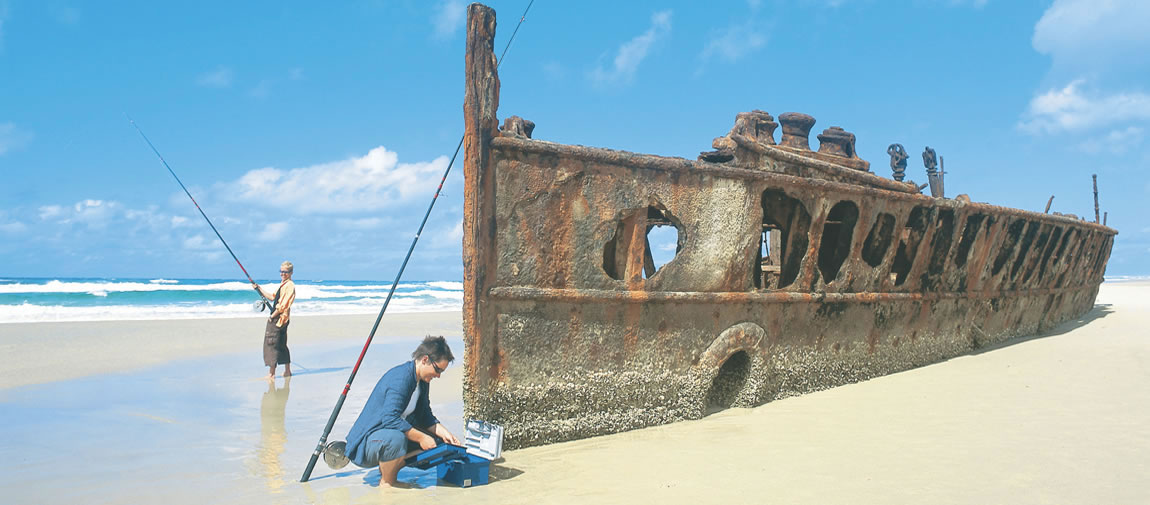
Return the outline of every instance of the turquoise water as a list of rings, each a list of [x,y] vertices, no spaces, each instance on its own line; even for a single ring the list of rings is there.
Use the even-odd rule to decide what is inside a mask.
[[[259,315],[258,296],[247,282],[221,279],[131,279],[109,278],[16,278],[0,278],[0,323],[13,322],[172,319],[215,317],[240,317]],[[369,314],[379,312],[392,283],[384,281],[352,281],[296,280],[297,296],[292,314],[314,315],[331,314]],[[459,310],[462,303],[462,283],[455,281],[404,281],[399,284],[388,308],[388,313]],[[267,290],[274,290],[276,283],[269,280],[263,284]]]

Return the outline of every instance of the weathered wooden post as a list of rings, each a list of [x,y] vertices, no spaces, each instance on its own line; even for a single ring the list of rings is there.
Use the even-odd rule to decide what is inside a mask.
[[[1097,174],[1092,174],[1093,182],[1094,205],[1095,217],[1095,223],[1100,223],[1099,214],[1098,192],[1097,181]]]

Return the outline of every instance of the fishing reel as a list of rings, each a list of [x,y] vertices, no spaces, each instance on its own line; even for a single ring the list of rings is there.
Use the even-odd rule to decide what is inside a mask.
[[[263,300],[258,300],[253,303],[253,309],[258,312],[262,312],[266,310],[270,310],[271,308],[267,302]]]

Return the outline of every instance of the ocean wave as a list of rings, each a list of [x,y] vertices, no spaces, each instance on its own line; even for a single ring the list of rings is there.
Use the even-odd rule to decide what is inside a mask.
[[[444,299],[449,299],[463,301],[463,291],[448,291],[426,290],[417,291],[398,294],[395,296],[412,297],[426,296],[430,297]]]
[[[1120,282],[1141,281],[1145,281],[1150,280],[1150,276],[1139,276],[1137,275],[1133,276],[1117,275],[1106,275],[1104,279],[1107,282]]]
[[[428,286],[440,289],[449,290],[453,290],[462,291],[464,288],[463,283],[458,281],[431,281],[426,283]]]
[[[338,285],[318,285],[296,284],[297,291],[296,300],[313,299],[357,297],[371,298],[376,297],[385,297],[390,290],[390,286],[370,285],[360,286]],[[397,289],[396,296],[404,295],[409,296],[415,293],[427,296],[455,298],[462,299],[462,290],[454,291],[430,290],[426,289],[430,283],[414,284],[400,285]],[[416,289],[416,291],[399,291],[399,289]]]
[[[129,306],[92,306],[82,307],[51,305],[40,305],[25,303],[18,305],[0,305],[0,323],[66,322],[121,320],[211,319],[220,318],[262,317],[267,315],[257,311],[251,303],[225,304]],[[361,299],[347,302],[315,302],[305,301],[294,303],[292,310],[292,316],[377,314],[382,306],[382,299]],[[403,313],[456,311],[461,309],[461,303],[420,298],[394,297],[388,307],[388,313]]]
[[[68,281],[53,280],[43,283],[29,283],[17,281],[11,284],[0,284],[0,294],[58,293],[62,294],[85,293],[101,296],[111,292],[208,291],[248,291],[252,289],[251,284],[240,281],[230,281],[210,282],[203,284],[188,284],[178,280],[160,279],[153,279],[146,282],[136,281]],[[373,296],[390,291],[392,285],[374,284],[357,285],[349,284],[311,284],[306,281],[296,282],[297,290],[297,298],[328,298],[354,296]],[[449,281],[430,281],[432,282],[402,283],[397,286],[397,290],[419,290],[423,292],[429,289],[462,292],[462,283]],[[276,283],[264,283],[263,288],[274,291]]]
[[[242,282],[233,282],[229,281],[194,285],[170,284],[158,284],[139,282],[69,282],[53,280],[42,284],[32,284],[20,283],[0,285],[0,294],[33,293],[65,293],[128,292],[167,291],[202,291],[206,290],[227,291],[235,291],[252,290],[250,284]]]

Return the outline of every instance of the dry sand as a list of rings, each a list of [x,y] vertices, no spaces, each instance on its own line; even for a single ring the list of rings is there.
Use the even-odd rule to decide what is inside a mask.
[[[747,409],[733,409],[698,420],[591,439],[508,452],[494,468],[491,485],[465,489],[445,487],[392,491],[372,487],[379,474],[350,467],[336,474],[320,463],[310,484],[296,484],[346,372],[299,375],[281,396],[255,380],[227,379],[229,368],[248,361],[258,365],[258,321],[241,333],[255,333],[251,343],[235,344],[236,321],[140,323],[134,339],[116,339],[105,333],[90,344],[76,330],[94,325],[0,325],[3,348],[0,404],[39,413],[43,396],[81,389],[97,396],[122,384],[155,381],[164,367],[111,381],[103,372],[147,365],[190,353],[201,344],[178,339],[172,344],[139,341],[150,328],[191,326],[210,337],[212,348],[199,354],[245,351],[253,357],[207,358],[180,369],[213,376],[195,381],[238,398],[201,425],[166,413],[155,398],[121,400],[145,417],[108,415],[129,424],[136,437],[150,429],[181,454],[180,465],[155,464],[160,458],[144,450],[133,459],[77,453],[83,468],[113,467],[98,484],[85,484],[84,475],[50,476],[55,460],[31,450],[3,451],[0,486],[20,504],[44,478],[59,485],[41,503],[87,496],[86,502],[133,503],[143,498],[170,503],[608,503],[757,503],[880,504],[967,503],[1150,504],[1150,283],[1144,282],[1104,283],[1095,309],[1081,319],[1040,335],[922,368]],[[332,436],[345,434],[378,374],[400,358],[412,339],[424,333],[458,334],[459,313],[411,316],[408,332],[387,330],[398,337],[372,369],[363,371]],[[338,358],[353,361],[363,339],[322,341],[342,333],[365,335],[371,324],[340,317],[310,325],[301,318],[292,335],[294,358],[325,364]],[[85,371],[102,375],[50,385],[12,387],[80,375],[57,367],[33,375],[23,355],[55,365],[59,346],[111,354],[84,357]],[[458,408],[459,366],[432,385],[437,414]],[[145,345],[146,358],[110,359],[115,350]],[[209,412],[218,400],[200,400],[194,408]],[[10,337],[13,328],[33,328],[37,333]],[[406,478],[425,486],[426,478],[407,474]],[[138,323],[113,323],[112,328],[136,327]],[[186,397],[166,390],[162,398]],[[67,450],[49,445],[46,454]],[[3,423],[20,423],[0,413]],[[169,468],[180,477],[165,480]]]

